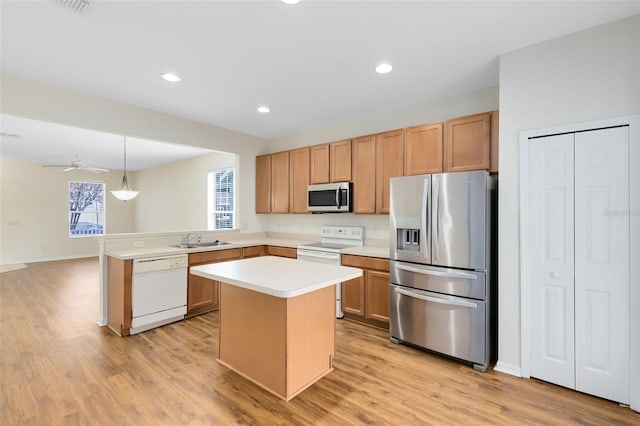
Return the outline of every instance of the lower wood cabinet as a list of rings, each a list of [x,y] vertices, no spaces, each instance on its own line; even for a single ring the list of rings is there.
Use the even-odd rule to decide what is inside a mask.
[[[349,255],[342,255],[342,265],[356,267],[363,269],[363,276],[343,283],[342,302],[345,317],[352,319],[369,323],[384,328],[388,328],[389,318],[389,260],[380,258]]]
[[[297,248],[292,248],[276,246],[266,246],[266,255],[285,257],[296,259],[297,257]]]
[[[187,312],[186,317],[197,315],[217,309],[219,306],[219,282],[191,274],[190,269],[193,266],[231,260],[240,259],[242,256],[242,248],[236,248],[232,249],[209,251],[189,254],[189,268],[187,295]]]

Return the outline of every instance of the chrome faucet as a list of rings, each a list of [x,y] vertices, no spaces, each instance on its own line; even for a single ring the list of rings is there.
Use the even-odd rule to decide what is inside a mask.
[[[184,236],[182,244],[184,245],[188,245],[191,240],[195,238],[197,238],[197,242],[200,243],[201,239],[201,235],[199,235],[189,236],[192,234],[188,233]]]

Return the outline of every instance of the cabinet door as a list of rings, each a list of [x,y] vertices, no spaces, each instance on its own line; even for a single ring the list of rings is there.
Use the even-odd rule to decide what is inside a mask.
[[[289,207],[289,151],[271,154],[271,213],[289,213]]]
[[[271,154],[258,156],[256,158],[256,166],[255,209],[256,213],[271,213]]]
[[[342,310],[346,313],[358,315],[364,317],[365,315],[365,295],[364,276],[346,281],[342,283]]]
[[[219,299],[218,295],[219,289],[219,282],[191,274],[189,274],[187,301],[187,316],[189,316],[212,310],[217,308],[219,304]]]
[[[365,279],[366,287],[365,291],[366,295],[366,310],[365,317],[368,318],[389,323],[389,273],[385,272],[367,270],[369,271],[365,271]]]
[[[330,157],[330,148],[329,144],[323,144],[310,147],[310,177],[309,184],[318,184],[329,183]]]
[[[346,141],[335,142],[330,144],[330,182],[349,182],[352,178],[352,149],[351,140],[344,140]]]
[[[289,152],[289,165],[290,169],[289,174],[290,178],[289,209],[289,213],[307,213],[307,191],[309,183],[309,148],[301,148]]]
[[[444,167],[446,172],[481,170],[489,170],[491,166],[490,138],[491,136],[491,113],[483,113],[447,121],[445,124],[445,141],[444,150],[445,162]]]
[[[376,212],[389,214],[390,177],[403,176],[403,130],[397,130],[376,135]]]
[[[443,168],[442,166],[443,158],[443,124],[440,123],[412,127],[405,130],[404,139],[404,175],[415,175],[441,173]]]
[[[376,213],[376,207],[375,199],[376,195],[376,150],[375,135],[357,138],[353,140],[352,150],[353,160],[353,209],[354,213]]]

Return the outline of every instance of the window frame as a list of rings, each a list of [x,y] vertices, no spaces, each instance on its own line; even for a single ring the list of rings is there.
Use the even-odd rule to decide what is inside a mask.
[[[96,236],[101,236],[106,234],[107,223],[106,208],[106,183],[102,181],[76,180],[69,180],[67,187],[67,226],[68,238],[72,239],[83,238],[88,238]],[[100,185],[102,186],[102,203],[98,203],[102,205],[102,210],[96,209],[89,211],[84,210],[78,211],[71,211],[71,187],[73,183]],[[102,224],[99,220],[95,222],[90,223],[94,225],[102,225],[102,232],[98,233],[72,234],[71,226],[72,214],[76,213],[80,214],[79,219],[85,213],[89,214],[102,215]],[[89,206],[93,204],[96,204],[94,200]]]
[[[235,167],[225,167],[212,170],[207,173],[207,230],[226,230],[237,229],[237,182],[236,178],[237,176]],[[218,191],[216,180],[217,174],[231,172],[233,177],[232,190],[232,210],[215,210]],[[216,214],[223,214],[225,213],[231,213],[231,227],[227,228],[216,228]]]

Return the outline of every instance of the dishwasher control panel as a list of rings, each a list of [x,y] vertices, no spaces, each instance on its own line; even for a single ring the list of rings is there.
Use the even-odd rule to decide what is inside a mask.
[[[133,263],[133,274],[173,269],[182,268],[187,268],[188,264],[188,255],[176,255],[174,256],[166,256],[154,258],[135,259]]]

